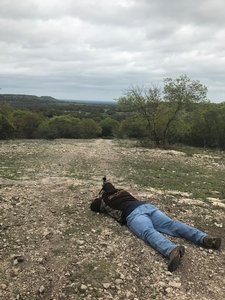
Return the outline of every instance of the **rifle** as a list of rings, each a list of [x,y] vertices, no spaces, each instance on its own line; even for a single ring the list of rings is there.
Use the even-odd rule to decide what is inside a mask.
[[[105,176],[101,179],[103,180],[102,187],[99,193],[99,195],[100,195],[102,191],[104,186],[107,182],[106,176]]]

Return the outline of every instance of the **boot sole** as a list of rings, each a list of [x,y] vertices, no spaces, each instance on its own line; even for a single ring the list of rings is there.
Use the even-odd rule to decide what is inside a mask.
[[[180,246],[178,252],[178,253],[174,258],[169,264],[168,267],[168,271],[172,272],[176,270],[178,267],[180,263],[180,258],[183,257],[184,253],[185,253],[185,249],[184,246]]]
[[[204,245],[208,248],[219,249],[221,245],[221,239],[219,238],[208,238],[204,241]]]

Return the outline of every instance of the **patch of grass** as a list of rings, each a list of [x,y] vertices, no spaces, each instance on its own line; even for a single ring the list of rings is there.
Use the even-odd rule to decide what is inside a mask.
[[[14,156],[12,157],[0,155],[0,165],[1,175],[3,178],[12,179],[16,179],[24,175],[24,165],[22,161],[22,157],[19,158]]]
[[[126,182],[132,182],[138,185],[148,187],[148,186],[159,189],[166,190],[177,190],[181,192],[185,192],[192,193],[192,198],[200,198],[204,200],[208,197],[216,197],[224,200],[224,191],[225,181],[223,168],[215,167],[213,165],[213,157],[208,154],[204,158],[205,152],[204,150],[201,154],[191,156],[175,155],[171,154],[169,159],[167,154],[162,153],[162,156],[154,156],[152,159],[150,155],[145,155],[145,153],[139,154],[135,160],[133,156],[128,156],[121,160],[117,167],[116,174],[119,176],[124,177]],[[225,163],[225,159],[221,156],[220,164]]]
[[[77,212],[77,210],[75,206],[65,205],[64,205],[62,209],[62,213],[68,215],[75,215]]]
[[[51,253],[52,252],[54,256],[58,256],[65,253],[65,250],[61,248],[53,248],[55,249],[51,249]]]
[[[216,213],[220,210],[221,210],[225,211],[225,208],[221,206],[217,205],[211,205],[211,211],[215,211]],[[225,202],[221,201],[224,203],[225,203]]]
[[[1,177],[8,179],[15,180],[23,178],[31,179],[35,179],[40,172],[48,167],[50,168],[51,164],[51,155],[44,152],[44,148],[45,144],[41,143],[37,146],[33,144],[27,146],[24,142],[21,147],[18,141],[15,141],[15,146],[14,150],[13,150],[8,153],[3,154],[5,155],[0,154],[0,165]]]
[[[20,293],[20,292],[19,288],[15,288],[14,287],[13,292],[15,295],[19,295]]]
[[[68,189],[73,192],[76,191],[77,187],[72,184],[72,185],[69,186]]]
[[[95,173],[96,169],[96,163],[93,159],[81,157],[80,157],[73,160],[71,160],[67,169],[67,176],[82,180],[90,180]]]
[[[64,231],[64,236],[67,237],[72,235],[78,231],[78,228],[74,226],[73,227],[69,226],[71,227],[67,227]]]
[[[62,146],[62,140],[49,141],[41,140],[34,140],[36,141],[28,140],[14,140],[16,141],[11,141],[7,144],[8,150],[0,154],[0,165],[1,177],[8,179],[19,179],[23,178],[30,179],[35,179],[40,176],[44,174],[50,176],[56,176],[56,168],[58,165],[62,169],[65,163],[64,158],[66,156],[66,152]],[[63,146],[75,147],[78,146],[81,141],[67,140],[63,140]],[[58,151],[52,152],[55,146]],[[53,162],[52,157],[54,154],[54,164]],[[61,172],[58,176],[62,176]],[[0,143],[1,146],[1,140]]]
[[[102,233],[102,229],[101,228],[97,230],[96,233],[100,235]]]
[[[102,287],[102,282],[104,282],[107,278],[111,278],[113,272],[114,274],[115,270],[115,267],[108,261],[100,260],[96,259],[91,261],[85,262],[79,266],[81,267],[75,271],[71,273],[69,278],[71,282],[76,283],[77,282],[86,284],[90,284],[93,286],[98,287]]]
[[[135,140],[128,139],[130,140],[122,139],[118,139],[120,140],[115,140],[116,144],[118,147],[127,148],[140,147],[140,143]]]

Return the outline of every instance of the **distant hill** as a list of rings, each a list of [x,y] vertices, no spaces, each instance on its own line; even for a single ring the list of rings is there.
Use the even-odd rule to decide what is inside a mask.
[[[90,101],[74,100],[59,100],[54,98],[50,96],[43,96],[39,97],[34,95],[12,94],[0,94],[0,105],[7,103],[12,106],[16,108],[34,108],[58,106],[62,106],[64,107],[70,105],[96,105],[100,106],[105,105],[113,105],[117,104],[116,101],[110,102],[112,101],[98,101],[94,100]]]
[[[38,107],[58,105],[62,105],[63,102],[65,105],[65,101],[61,101],[54,98],[50,96],[43,96],[39,97],[34,95],[12,94],[0,94],[0,104],[8,103],[10,105],[14,107],[20,108],[27,107],[27,108],[32,107]]]

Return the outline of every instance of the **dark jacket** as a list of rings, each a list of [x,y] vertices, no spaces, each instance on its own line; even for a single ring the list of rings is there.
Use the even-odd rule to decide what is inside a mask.
[[[110,183],[105,183],[107,185],[103,186],[103,191],[102,195],[98,198],[97,198],[92,202],[90,207],[92,211],[99,212],[105,212],[116,220],[123,225],[125,222],[124,218],[127,207],[131,204],[139,201],[128,192],[122,189],[117,189]]]

